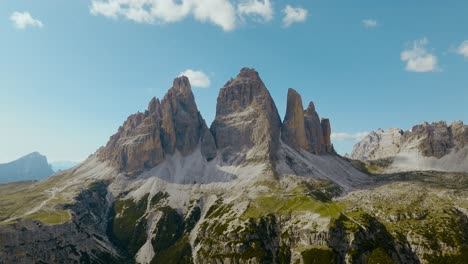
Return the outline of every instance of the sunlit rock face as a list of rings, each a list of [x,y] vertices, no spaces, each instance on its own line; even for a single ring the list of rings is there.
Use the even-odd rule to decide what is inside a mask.
[[[307,109],[303,110],[302,99],[298,92],[293,89],[289,89],[288,91],[286,115],[283,122],[282,131],[282,140],[287,144],[296,150],[303,149],[315,154],[321,154],[332,153],[334,152],[331,140],[331,127],[329,119],[324,119],[320,120],[319,116],[315,109],[313,102],[310,102]]]
[[[214,140],[197,108],[188,78],[183,76],[175,79],[172,86],[164,97],[161,102],[157,98],[153,98],[150,102],[147,110],[143,113],[138,113],[130,116],[119,129],[117,133],[111,137],[106,146],[99,151],[99,157],[103,160],[109,161],[112,165],[128,173],[136,173],[160,164],[168,155],[172,155],[177,151],[184,155],[191,154],[201,143],[201,150],[206,159],[212,159],[216,154]]]
[[[416,125],[409,131],[404,131],[398,128],[391,128],[386,131],[379,129],[370,133],[358,143],[354,147],[350,158],[366,161],[388,159],[393,162],[389,167],[390,171],[411,170],[432,170],[462,172],[468,172],[468,127],[460,121],[449,124],[443,121],[439,121],[431,124],[427,123]]]
[[[233,159],[239,153],[247,153],[245,159],[274,159],[278,146],[281,124],[280,118],[275,104],[259,75],[254,69],[243,68],[235,79],[228,81],[220,91],[217,101],[216,116],[211,128],[213,134],[218,148],[226,159]]]

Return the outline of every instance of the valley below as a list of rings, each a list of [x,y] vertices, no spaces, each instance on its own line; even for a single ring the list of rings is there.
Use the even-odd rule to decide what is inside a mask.
[[[348,193],[332,182],[288,175],[265,177],[249,183],[252,187],[246,192],[240,192],[242,184],[227,183],[208,186],[185,185],[159,186],[165,184],[158,180],[129,186],[125,191],[114,194],[107,189],[119,188],[104,175],[97,181],[90,181],[83,186],[71,185],[61,191],[69,194],[51,199],[49,191],[43,190],[50,182],[12,184],[8,186],[9,193],[1,198],[0,205],[3,209],[16,195],[28,193],[36,197],[35,201],[26,203],[12,213],[2,212],[0,228],[0,258],[5,263],[41,262],[46,263],[126,263],[376,263],[462,263],[467,259],[468,223],[468,175],[461,173],[420,172],[373,175],[368,183]],[[63,183],[83,172],[79,170],[58,176],[54,181]],[[41,208],[31,213],[31,208],[37,208],[37,203]],[[65,197],[71,193],[76,193],[75,197]],[[145,184],[151,184],[150,189],[146,189]]]

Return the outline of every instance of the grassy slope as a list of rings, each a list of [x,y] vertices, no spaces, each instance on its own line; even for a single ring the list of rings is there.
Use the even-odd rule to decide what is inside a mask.
[[[7,220],[18,218],[30,218],[38,220],[46,224],[60,224],[70,220],[70,215],[68,211],[60,209],[56,206],[73,203],[74,194],[78,194],[77,186],[67,185],[74,176],[74,171],[66,171],[41,181],[30,181],[5,184],[0,185],[0,223],[6,224]],[[51,198],[50,190],[57,188],[62,188],[65,186],[70,186],[56,193],[55,197]],[[43,201],[47,201],[41,209],[29,214],[33,209],[38,208]]]

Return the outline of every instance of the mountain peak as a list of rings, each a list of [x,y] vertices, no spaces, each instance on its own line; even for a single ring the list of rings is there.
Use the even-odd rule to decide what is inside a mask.
[[[174,79],[172,89],[174,89],[178,92],[183,93],[190,93],[191,91],[191,85],[189,80],[188,77],[182,75]]]
[[[275,103],[256,70],[249,68],[242,68],[236,79],[232,79],[220,90],[217,101],[216,116],[211,128],[211,130],[215,138],[218,148],[223,150],[226,155],[250,150],[250,158],[272,158],[275,154],[279,140],[281,121]]]
[[[159,99],[157,97],[153,97],[151,101],[149,102],[148,107],[148,111],[151,113],[155,112],[159,107],[160,103]]]
[[[245,67],[241,69],[237,77],[237,78],[241,78],[251,80],[256,80],[260,79],[258,72],[253,68],[251,68]]]
[[[282,128],[282,138],[284,142],[296,150],[303,149],[315,154],[333,153],[333,149],[330,138],[331,130],[329,119],[322,119],[322,123],[315,109],[313,102],[309,103],[308,108],[304,110],[300,94],[293,88],[288,89],[287,104],[287,109]]]
[[[245,160],[276,160],[281,138],[296,150],[303,149],[315,154],[332,153],[330,138],[331,129],[329,119],[320,120],[313,103],[309,103],[308,109],[304,112],[301,95],[291,87],[288,91],[288,104],[284,124],[282,124],[275,103],[256,70],[251,68],[242,68],[236,78],[229,81],[219,92],[215,119],[209,130],[198,109],[191,88],[189,80],[186,76],[180,76],[174,79],[173,84],[161,101],[155,97],[149,102],[147,111],[131,115],[111,138],[105,147],[98,152],[100,159],[109,161],[115,167],[130,174],[135,174],[158,165],[168,156],[172,156],[177,152],[186,157],[195,151],[201,151],[202,156],[208,160],[214,159],[219,151],[226,162],[239,163]]]
[[[132,175],[160,164],[166,156],[172,155],[177,151],[183,155],[187,155],[196,150],[200,143],[202,155],[207,159],[212,159],[215,154],[214,140],[198,110],[191,88],[189,80],[185,75],[175,78],[172,86],[161,101],[155,97],[148,103],[148,112],[131,115],[119,129],[117,133],[111,137],[107,145],[98,152],[99,159],[108,161],[120,170]]]
[[[306,149],[308,144],[307,142],[305,126],[303,105],[301,95],[295,90],[289,87],[287,97],[287,108],[282,128],[282,138],[287,144],[296,149],[303,148],[301,149]]]
[[[315,112],[315,106],[313,102],[311,101],[310,101],[306,110],[307,113]]]
[[[252,68],[245,67],[241,69],[239,73],[235,79],[231,78],[225,85],[224,87],[235,85],[240,83],[259,82],[263,84],[258,72],[253,68]]]
[[[10,182],[14,181],[31,180],[35,180],[45,178],[53,174],[54,173],[49,164],[46,157],[38,152],[33,152],[13,161],[4,164],[0,164],[0,183]]]
[[[33,151],[35,152],[32,152],[22,157],[44,157],[44,155],[43,155],[39,152],[37,151]]]

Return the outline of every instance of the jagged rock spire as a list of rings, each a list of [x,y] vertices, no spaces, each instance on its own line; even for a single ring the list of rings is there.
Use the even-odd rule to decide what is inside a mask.
[[[242,68],[236,78],[230,80],[220,90],[217,103],[215,120],[209,130],[199,112],[187,77],[181,76],[175,79],[172,86],[162,100],[154,98],[150,101],[145,112],[131,115],[119,129],[117,133],[111,137],[107,145],[98,152],[98,156],[103,160],[109,161],[112,165],[127,173],[137,173],[160,164],[166,157],[178,152],[188,156],[200,146],[201,154],[208,160],[215,158],[220,151],[223,161],[237,163],[247,160],[276,160],[281,135],[283,141],[297,150],[304,149],[316,154],[328,153],[333,151],[330,140],[331,129],[329,119],[323,119],[321,123],[312,101],[304,112],[301,97],[294,89],[289,89],[288,96],[287,111],[282,125],[275,103],[256,70],[249,68]]]
[[[174,154],[178,150],[183,156],[192,153],[200,143],[201,151],[207,160],[213,159],[216,155],[214,140],[197,108],[188,78],[182,76],[175,79],[172,86],[161,102],[157,98],[153,98],[149,103],[147,111],[130,116],[120,128],[116,134],[112,136],[106,146],[99,151],[98,155],[102,160],[106,160],[119,169],[130,174],[137,173],[147,168],[154,167],[163,161],[165,156]]]
[[[236,153],[244,153],[248,152],[247,159],[269,159],[274,158],[278,145],[281,125],[281,121],[275,104],[259,75],[255,69],[243,68],[235,79],[229,80],[220,91],[217,102],[216,115],[215,119],[211,127],[211,130],[215,138],[218,149],[221,149],[226,160],[228,160]]]
[[[319,116],[315,110],[314,102],[310,102],[307,109],[303,111],[302,99],[298,92],[293,89],[289,89],[287,99],[287,109],[282,128],[282,140],[287,144],[297,150],[304,149],[312,153],[317,154],[332,153],[333,149],[330,138],[331,132],[331,127],[328,119],[323,119],[321,123]]]
[[[306,133],[308,140],[308,151],[309,151],[315,154],[321,154],[326,152],[325,140],[319,115],[318,114],[315,109],[315,106],[313,102],[310,102],[307,109],[304,112],[305,125],[306,129]]]
[[[293,88],[288,89],[287,102],[287,108],[282,128],[282,140],[289,145],[297,149],[301,148],[306,149],[308,148],[308,141],[306,135],[305,125],[304,118],[304,113],[301,96]]]

